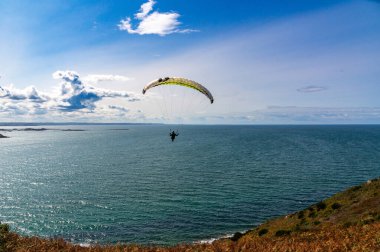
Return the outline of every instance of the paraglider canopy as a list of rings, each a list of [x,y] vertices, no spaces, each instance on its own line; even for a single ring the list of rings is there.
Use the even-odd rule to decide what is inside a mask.
[[[145,95],[146,91],[157,86],[166,85],[176,85],[191,88],[200,92],[206,96],[210,101],[212,104],[214,101],[214,99],[210,91],[202,85],[194,81],[188,79],[177,77],[167,77],[163,78],[160,78],[151,82],[147,85],[144,88],[142,92]]]

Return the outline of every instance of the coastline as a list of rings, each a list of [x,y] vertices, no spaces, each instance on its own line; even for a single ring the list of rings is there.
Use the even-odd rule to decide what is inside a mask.
[[[259,251],[270,251],[273,246],[280,248],[293,248],[292,251],[306,251],[311,248],[318,248],[325,249],[334,246],[347,246],[355,250],[376,251],[380,249],[380,203],[380,178],[375,178],[336,194],[329,198],[312,205],[307,208],[294,213],[272,219],[243,233],[208,239],[190,244],[180,244],[173,246],[149,246],[132,244],[101,245],[84,243],[73,244],[62,239],[47,239],[36,237],[24,237],[9,231],[9,226],[5,224],[0,225],[1,234],[0,239],[0,251],[22,251],[27,251],[24,246],[32,241],[36,244],[36,248],[44,251],[48,247],[52,251],[97,251],[135,251],[229,251],[238,249],[240,251],[252,251],[251,248],[255,248]],[[307,225],[299,226],[300,222]]]

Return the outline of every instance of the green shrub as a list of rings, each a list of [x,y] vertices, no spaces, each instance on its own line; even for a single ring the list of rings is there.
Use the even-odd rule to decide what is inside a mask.
[[[299,223],[297,223],[294,228],[294,231],[300,231],[301,229],[301,224]]]
[[[7,236],[9,231],[9,225],[5,224],[1,224],[0,222],[0,252],[6,251],[5,245]]]
[[[4,234],[9,232],[9,225],[5,224],[1,224],[0,222],[0,234]]]
[[[372,218],[367,218],[369,219],[365,219],[361,221],[363,225],[365,225],[373,223],[375,220]]]
[[[306,219],[307,218],[302,218],[299,224],[302,225],[307,225],[308,223]]]
[[[258,232],[259,237],[260,236],[262,236],[266,234],[267,232],[268,234],[268,229],[264,228],[262,229]]]
[[[237,241],[244,235],[242,233],[238,232],[236,232],[233,237],[229,238],[233,241]]]
[[[315,218],[317,216],[316,212],[310,212],[309,215],[310,218]]]
[[[352,190],[353,192],[358,190],[361,189],[362,186],[360,185],[356,186],[355,186],[351,188],[351,192]]]
[[[317,203],[317,205],[316,206],[318,211],[322,210],[326,208],[326,204],[325,203],[321,201],[322,202]]]
[[[290,234],[292,232],[289,230],[278,230],[277,232],[276,230],[275,236],[279,237],[280,236],[286,236]]]
[[[353,223],[349,222],[345,222],[343,225],[343,227],[347,228],[353,225]]]
[[[314,221],[314,223],[313,221],[314,225],[318,225],[322,222],[318,221]]]
[[[332,204],[331,207],[333,210],[339,209],[342,205],[338,203],[337,204],[336,202]]]
[[[300,211],[298,214],[298,219],[303,219],[304,217],[304,211]]]

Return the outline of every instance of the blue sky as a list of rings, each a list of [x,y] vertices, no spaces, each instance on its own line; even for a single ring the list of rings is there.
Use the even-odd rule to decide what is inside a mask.
[[[152,105],[153,96],[141,96],[142,87],[154,79],[166,76],[182,76],[203,83],[214,95],[216,103],[201,108],[202,113],[190,112],[182,122],[195,123],[261,124],[368,123],[380,123],[380,1],[372,1],[192,1],[170,0],[88,1],[43,1],[0,0],[0,121],[76,121],[99,122],[162,122],[162,116]]]

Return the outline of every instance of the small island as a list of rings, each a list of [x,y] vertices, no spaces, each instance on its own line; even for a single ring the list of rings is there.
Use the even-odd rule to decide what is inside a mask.
[[[0,128],[0,131],[8,132],[17,131],[33,132],[48,131],[81,131],[86,131],[83,129],[63,129],[45,128],[18,128],[8,129]]]
[[[82,131],[86,131],[83,129],[57,129],[39,128],[16,128],[10,129],[0,128],[0,131],[5,132],[21,131],[28,132],[34,132],[51,131],[56,131],[71,132]],[[2,134],[0,134],[0,138],[11,138]]]

